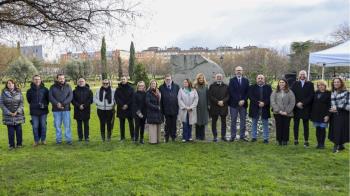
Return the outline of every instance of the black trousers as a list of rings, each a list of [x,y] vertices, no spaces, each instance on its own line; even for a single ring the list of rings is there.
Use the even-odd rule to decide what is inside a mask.
[[[323,145],[325,144],[326,132],[326,128],[318,127],[316,127],[316,136],[318,144],[319,145]]]
[[[304,141],[308,141],[309,135],[309,120],[307,119],[302,119],[303,123],[304,133]],[[300,118],[298,118],[294,117],[294,140],[298,140],[299,132],[299,126]]]
[[[122,140],[125,139],[125,120],[127,119],[129,124],[129,128],[130,134],[132,141],[134,138],[134,127],[133,118],[129,117],[130,118],[119,118],[120,124],[120,135]]]
[[[290,123],[291,117],[286,116],[278,114],[274,114],[275,121],[276,127],[276,140],[279,142],[285,142],[289,141],[289,133]]]
[[[16,137],[17,146],[22,146],[22,128],[21,124],[17,124],[19,125],[7,125],[8,131],[8,135],[9,147],[14,148],[15,146],[15,139]]]
[[[90,139],[89,138],[89,119],[85,120],[77,120],[77,128],[78,136],[79,140],[82,140],[84,136],[85,141],[86,140]]]
[[[199,140],[205,140],[205,125],[197,125],[197,123],[195,129],[196,135],[196,139]]]
[[[100,125],[101,137],[103,141],[104,141],[106,137],[105,133],[106,125],[107,127],[107,139],[111,139],[112,131],[112,121],[114,113],[113,110],[99,110],[98,108],[97,113],[100,121]]]
[[[220,115],[221,123],[221,138],[225,138],[226,136],[226,115]],[[212,115],[212,130],[214,138],[217,138],[217,129],[216,127],[217,121],[219,117],[219,115]]]
[[[143,118],[141,119],[136,117],[134,120],[135,122],[134,140],[135,141],[137,141],[140,136],[140,140],[143,140],[144,138],[145,121],[145,118]]]
[[[173,140],[174,139],[176,138],[177,124],[176,126],[177,119],[177,115],[165,115],[165,139],[168,140],[170,136]]]

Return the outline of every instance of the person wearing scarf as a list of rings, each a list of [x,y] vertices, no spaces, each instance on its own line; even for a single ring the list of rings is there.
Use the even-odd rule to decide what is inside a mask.
[[[336,153],[345,149],[344,144],[349,142],[350,138],[349,137],[349,124],[350,98],[350,94],[348,90],[346,90],[345,81],[344,83],[343,79],[338,77],[338,78],[333,79],[332,83],[331,106],[329,111],[331,114],[330,120],[329,137],[328,135],[329,140],[333,142],[334,144],[333,152]]]
[[[114,120],[114,110],[115,102],[112,96],[113,94],[114,96],[114,90],[112,90],[110,81],[106,79],[102,81],[102,87],[96,91],[96,93],[93,100],[97,107],[97,112],[99,119],[100,123],[100,127],[101,137],[103,142],[105,141],[106,137],[105,130],[106,132],[106,125],[107,127],[107,141],[110,141],[111,139],[112,132]]]
[[[161,99],[161,95],[157,87],[157,83],[155,80],[151,80],[149,89],[146,94],[146,123],[148,124],[149,132],[149,143],[152,144],[158,144],[160,141],[160,133],[161,123],[163,122],[160,104]]]

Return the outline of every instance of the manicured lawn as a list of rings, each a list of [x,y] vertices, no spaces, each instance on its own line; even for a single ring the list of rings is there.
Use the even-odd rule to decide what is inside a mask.
[[[135,145],[129,140],[123,144],[119,142],[119,132],[117,120],[114,129],[112,143],[104,143],[100,141],[99,126],[95,106],[92,113],[90,136],[91,140],[89,144],[77,143],[76,123],[72,124],[73,130],[74,142],[72,146],[64,145],[56,146],[51,112],[49,116],[48,125],[48,146],[31,147],[33,141],[28,106],[26,102],[27,123],[23,127],[25,148],[7,151],[7,130],[5,126],[0,125],[0,195],[235,195],[349,195],[349,144],[346,151],[336,154],[331,153],[332,144],[327,140],[326,150],[315,150],[315,129],[311,130],[311,147],[305,150],[302,145],[296,146],[279,147],[273,141],[266,146],[260,141],[256,143],[244,143],[240,142],[228,143],[197,142],[184,144],[180,142],[156,145]]]

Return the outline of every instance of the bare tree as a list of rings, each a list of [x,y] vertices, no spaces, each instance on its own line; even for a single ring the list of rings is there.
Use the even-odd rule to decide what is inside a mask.
[[[80,41],[84,38],[89,38],[106,32],[107,29],[114,28],[122,28],[131,23],[142,14],[135,10],[139,3],[129,5],[123,0],[0,0],[0,34],[13,35],[17,32],[29,35],[46,35],[50,37],[62,37],[75,42]]]
[[[343,24],[339,25],[337,29],[331,33],[331,35],[334,39],[336,43],[342,43],[348,40],[350,40],[350,27],[349,23],[344,22]]]

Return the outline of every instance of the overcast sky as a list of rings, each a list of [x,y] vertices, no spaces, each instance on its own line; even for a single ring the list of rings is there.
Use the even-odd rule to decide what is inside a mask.
[[[150,11],[149,17],[147,17],[141,21],[141,28],[125,35],[119,38],[117,45],[121,48],[128,49],[130,40],[134,39],[137,50],[145,49],[150,46],[158,46],[162,47],[177,46],[184,48],[189,48],[193,46],[198,46],[214,48],[220,45],[239,46],[254,45],[268,47],[276,47],[287,46],[291,41],[320,40],[329,40],[329,33],[333,31],[338,25],[345,22],[349,22],[349,0],[175,0],[154,0],[145,2],[146,6]]]
[[[112,36],[106,35],[107,45],[107,49],[122,49],[129,50],[131,40],[135,41],[136,50],[140,51],[151,46],[167,47],[176,46],[187,49],[193,46],[197,46],[215,48],[222,45],[237,46],[241,46],[254,45],[262,47],[289,48],[290,42],[295,41],[318,40],[325,41],[330,39],[329,35],[336,27],[345,22],[349,23],[349,0],[142,0],[139,9],[144,10],[145,16],[137,21],[136,27],[132,28],[127,28],[126,31],[117,36]],[[53,46],[55,50],[62,52],[79,50],[63,44]],[[85,49],[89,51],[99,50],[100,46],[100,40],[96,44],[92,45]],[[29,45],[34,43],[24,43],[24,45]]]

